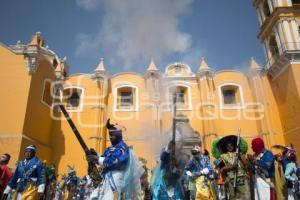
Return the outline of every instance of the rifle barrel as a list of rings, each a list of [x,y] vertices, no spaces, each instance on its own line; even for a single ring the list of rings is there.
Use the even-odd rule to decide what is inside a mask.
[[[59,104],[59,107],[61,111],[62,111],[70,126],[75,135],[81,146],[85,152],[88,152],[89,150],[88,146],[87,146],[79,132],[69,115],[69,114],[66,110],[64,106],[61,104]]]

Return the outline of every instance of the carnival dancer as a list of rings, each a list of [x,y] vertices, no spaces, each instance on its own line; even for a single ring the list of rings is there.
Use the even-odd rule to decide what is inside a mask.
[[[62,191],[62,195],[64,200],[70,200],[75,198],[77,194],[77,188],[79,184],[80,180],[80,178],[76,175],[76,171],[74,166],[68,166],[68,169],[67,176],[64,176],[60,184],[60,190]]]
[[[201,200],[209,200],[213,199],[212,194],[209,187],[209,177],[213,170],[208,156],[201,153],[201,148],[198,146],[194,146],[191,151],[193,157],[192,158],[187,164],[185,167],[185,171],[184,186],[188,188],[190,195],[189,199],[196,200],[194,199]]]
[[[8,165],[10,159],[10,155],[6,153],[7,154],[0,155],[0,197],[2,197],[4,189],[5,189],[8,183],[8,182],[12,176],[12,172],[11,171],[7,165]]]
[[[184,168],[188,160],[185,156],[182,150],[182,144],[180,141],[176,141],[176,147],[174,142],[170,141],[167,147],[162,150],[160,157],[160,161],[154,169],[151,182],[153,197],[154,200],[168,200],[170,199],[175,200],[184,199],[183,182],[183,176]],[[172,151],[173,153],[176,148],[176,156],[171,154]]]
[[[297,199],[298,200],[297,196],[295,194],[295,184],[298,179],[296,172],[297,172],[296,158],[296,154],[294,150],[290,147],[288,147],[285,153],[286,161],[286,166],[284,175],[286,179],[287,183],[288,193],[288,200],[293,200]]]
[[[279,153],[274,156],[275,158],[274,166],[275,168],[275,184],[276,198],[279,199],[287,199],[287,187],[285,178],[283,168],[283,158],[282,154]],[[274,146],[273,147],[274,149]]]
[[[46,185],[44,193],[45,200],[49,200],[54,198],[56,187],[56,181],[55,166],[53,165],[48,166],[46,163],[44,160],[43,165],[45,177],[45,181]]]
[[[275,179],[275,169],[274,164],[275,158],[271,151],[265,149],[264,141],[260,138],[254,138],[251,143],[254,154],[255,155],[248,155],[248,159],[252,165],[253,166],[254,174],[253,178],[254,180],[254,191],[255,199],[258,200],[275,200],[276,198],[274,187]]]
[[[288,191],[286,181],[284,175],[284,170],[286,165],[286,161],[285,154],[287,147],[280,145],[273,145],[272,147],[272,151],[277,153],[278,154],[274,155],[275,159],[274,163],[275,171],[275,183],[276,199],[287,199]]]
[[[237,155],[237,143],[238,137],[234,135],[229,135],[217,140],[213,142],[212,149],[212,153],[215,158],[219,159],[218,165],[220,169],[220,173],[224,180],[225,188],[227,197],[231,200],[246,200],[250,199],[250,195],[249,178],[247,172],[247,161],[245,155],[247,151],[248,147],[247,143],[244,139],[240,138],[239,155]]]
[[[122,132],[125,128],[123,126],[116,124],[110,124],[110,120],[108,119],[106,126],[109,132],[109,135],[112,146],[107,148],[104,153],[100,156],[90,155],[87,156],[87,160],[91,162],[99,161],[97,162],[103,169],[101,175],[103,179],[99,186],[92,192],[90,199],[95,200],[107,200],[118,199],[135,200],[140,198],[141,193],[141,189],[140,178],[143,173],[143,169],[141,164],[138,160],[134,155],[132,149],[130,149],[124,141],[122,136]]]
[[[16,193],[16,199],[39,199],[43,197],[45,186],[45,178],[43,174],[43,166],[41,161],[35,156],[36,152],[36,145],[30,145],[25,148],[25,159],[19,162],[13,176],[9,182],[4,192],[4,200],[11,191],[12,189],[17,188]]]

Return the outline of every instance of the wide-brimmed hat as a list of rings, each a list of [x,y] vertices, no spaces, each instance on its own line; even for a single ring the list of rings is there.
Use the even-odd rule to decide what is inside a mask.
[[[212,143],[211,151],[213,156],[216,158],[219,158],[222,153],[226,153],[226,146],[229,142],[230,143],[233,145],[234,149],[236,149],[237,141],[237,136],[235,135],[229,135],[224,137],[215,139]],[[240,144],[240,152],[241,154],[245,154],[246,153],[248,149],[248,145],[246,141],[242,138],[241,137]]]

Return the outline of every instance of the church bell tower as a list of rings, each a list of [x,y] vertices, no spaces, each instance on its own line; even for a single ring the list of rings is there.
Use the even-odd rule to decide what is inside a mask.
[[[299,139],[300,131],[299,123],[300,125],[300,83],[299,79],[300,71],[300,38],[299,34],[300,28],[300,0],[254,0],[253,4],[257,13],[260,27],[258,37],[262,45],[265,54],[266,64],[264,69],[268,77],[268,81],[270,85],[279,111],[281,124],[286,145],[292,144],[296,149],[296,153],[300,151],[300,142],[296,142],[298,137]]]

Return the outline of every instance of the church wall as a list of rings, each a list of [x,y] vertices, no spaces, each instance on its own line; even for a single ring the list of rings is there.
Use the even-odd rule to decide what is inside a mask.
[[[299,65],[293,64],[286,69],[286,70],[273,80],[269,80],[272,86],[273,93],[275,94],[275,98],[280,112],[280,118],[283,126],[284,136],[287,145],[293,144],[298,153],[300,149],[299,142],[297,142],[300,132],[299,126],[300,122],[300,118],[299,114],[300,110],[300,103],[299,105],[300,99],[300,83],[298,77],[297,77],[300,72]],[[299,152],[297,156],[300,156]]]
[[[2,114],[0,116],[0,139],[0,152],[4,153],[5,152],[10,153],[12,157],[9,166],[14,168],[16,162],[19,158],[19,154],[20,150],[23,131],[23,126],[25,118],[27,104],[30,85],[31,77],[28,73],[23,55],[17,55],[2,45],[0,45],[0,66],[1,70],[0,77],[0,82],[1,86],[0,88],[1,98],[0,109]]]
[[[45,82],[51,83],[55,80],[54,69],[52,66],[52,63],[44,59],[40,58],[38,67],[36,71],[31,75],[31,79],[29,92],[24,125],[23,129],[23,133],[25,137],[22,143],[22,149],[24,149],[27,145],[31,144],[35,144],[37,146],[37,150],[38,156],[41,156],[43,160],[47,160],[48,164],[52,162],[52,146],[50,141],[51,135],[52,123],[53,121],[51,117],[51,107],[42,101],[44,93],[46,93]],[[23,152],[21,152],[20,156],[23,156]]]

